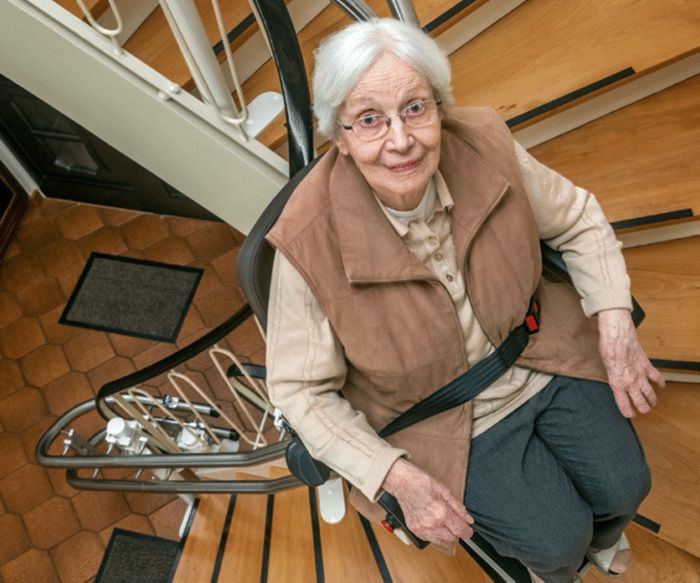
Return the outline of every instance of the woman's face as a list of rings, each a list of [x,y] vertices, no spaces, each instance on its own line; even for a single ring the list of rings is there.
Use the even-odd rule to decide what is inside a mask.
[[[406,126],[398,116],[393,117],[388,132],[380,138],[367,141],[357,136],[354,131],[341,128],[335,142],[341,154],[350,156],[370,186],[385,205],[398,210],[410,210],[418,205],[426,188],[429,179],[436,172],[439,162],[441,135],[440,113],[434,110],[429,124],[416,128]],[[391,115],[399,112],[412,101],[434,99],[432,90],[428,82],[407,63],[391,53],[385,53],[361,76],[340,110],[339,121],[345,125],[349,125],[361,116],[373,113]]]

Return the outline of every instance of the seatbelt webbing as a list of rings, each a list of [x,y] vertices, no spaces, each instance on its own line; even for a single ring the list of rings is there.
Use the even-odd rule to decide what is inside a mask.
[[[513,330],[502,344],[490,355],[438,390],[414,405],[399,416],[378,432],[379,436],[384,438],[422,420],[460,405],[475,397],[511,368],[528,343],[530,332],[527,325],[523,324]]]

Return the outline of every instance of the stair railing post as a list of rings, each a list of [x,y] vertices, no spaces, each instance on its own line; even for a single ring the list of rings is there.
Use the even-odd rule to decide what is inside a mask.
[[[236,126],[244,138],[248,138],[242,125],[247,117],[247,107],[240,93],[242,107],[240,112],[236,107],[227,83],[210,43],[205,29],[193,0],[160,0],[161,6],[192,76],[194,82],[204,101],[213,106],[224,120]],[[238,84],[234,74],[234,83]]]
[[[332,0],[332,2],[338,6],[348,14],[353,20],[362,21],[366,21],[372,18],[377,18],[377,16],[373,9],[362,0]]]
[[[99,24],[94,18],[84,2],[84,0],[76,0],[79,7],[89,24],[97,31],[110,39],[114,47],[114,52],[115,56],[121,56],[124,52],[117,39],[117,36],[122,33],[124,27],[121,13],[113,0],[108,0],[108,4],[112,11],[115,19],[116,25],[114,29],[108,29]]]
[[[419,27],[420,25],[414,6],[411,0],[388,0],[388,4],[392,14],[396,19]]]

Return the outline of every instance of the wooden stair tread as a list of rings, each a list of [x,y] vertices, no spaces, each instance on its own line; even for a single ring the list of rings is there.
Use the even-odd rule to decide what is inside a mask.
[[[665,0],[612,0],[608,2],[585,0],[553,4],[546,0],[529,0],[452,54],[454,92],[459,105],[488,105],[499,111],[504,119],[509,119],[629,67],[640,73],[653,69],[700,48],[700,5],[694,0],[678,0],[671,9]]]
[[[329,524],[320,519],[319,524],[325,579],[330,582],[359,581],[366,583],[382,583],[382,577],[369,545],[357,512],[352,507],[348,505],[344,516],[338,524]]]
[[[625,531],[629,539],[632,550],[632,560],[629,571],[624,575],[615,581],[622,583],[696,583],[700,578],[700,559],[689,554],[660,539],[636,524],[631,524]],[[604,575],[592,566],[583,578],[583,583],[610,583],[610,578]]]
[[[187,87],[192,83],[191,75],[164,15],[162,8],[158,6],[124,45],[124,48],[170,80],[183,87]],[[249,4],[241,0],[220,2],[225,29],[227,33],[252,13]],[[219,33],[210,0],[194,0],[200,14],[212,48],[220,39]]]
[[[265,523],[268,495],[238,495],[236,499],[231,523],[219,574],[218,581],[224,582],[233,581],[259,581],[260,577],[265,535]]]
[[[697,170],[697,160],[700,153],[700,127],[696,115],[700,108],[700,74],[685,81],[614,112],[533,148],[529,151],[543,163],[555,169],[577,184],[595,193],[609,220],[616,221],[688,208],[700,214],[700,175]]]
[[[85,0],[84,2],[85,6],[89,9],[94,18],[98,18],[108,8],[108,4],[107,0]],[[76,0],[55,0],[55,2],[75,16],[83,20],[84,16]]]
[[[657,391],[658,403],[651,413],[634,417],[633,424],[644,447],[648,463],[652,469],[653,483],[651,492],[642,505],[639,511],[641,515],[661,525],[659,537],[700,558],[700,533],[696,525],[700,522],[700,460],[697,454],[697,420],[700,415],[700,401],[697,385],[682,383],[668,383],[665,389]]]
[[[217,553],[221,534],[223,528],[230,496],[218,494],[219,495],[205,495],[201,497],[173,580],[174,583],[209,583]]]
[[[700,236],[681,239],[624,250],[625,259],[632,283],[632,292],[646,313],[646,318],[639,328],[639,337],[648,355],[654,358],[700,362],[700,345],[697,341],[700,336]]]
[[[314,581],[316,577],[314,557],[314,548],[311,524],[308,489],[303,487],[275,494],[271,534],[268,576],[267,580],[271,583],[286,583],[290,581]]]
[[[459,21],[489,2],[489,0],[473,0],[469,5],[461,9],[436,27],[428,32],[433,38],[437,37]],[[426,10],[421,2],[416,8],[416,11],[422,27],[424,27],[436,18],[441,16],[452,8],[457,6],[460,2],[453,1],[451,2],[442,2],[439,6],[435,6],[435,10]]]

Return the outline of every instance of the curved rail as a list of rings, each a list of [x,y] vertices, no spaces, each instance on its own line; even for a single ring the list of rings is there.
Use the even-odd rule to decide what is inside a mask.
[[[361,21],[366,21],[377,17],[377,16],[373,9],[362,0],[332,0],[334,4],[338,5],[343,10],[354,20]]]
[[[305,485],[291,475],[268,480],[139,480],[107,480],[78,477],[76,469],[67,469],[66,478],[68,484],[76,489],[105,491],[109,490],[132,491],[154,493],[186,493],[195,494],[199,493],[256,494],[271,494]]]
[[[106,479],[97,477],[95,470],[105,468],[133,468],[137,470],[181,470],[191,468],[245,468],[280,459],[284,456],[288,442],[283,441],[248,452],[225,453],[149,454],[112,456],[100,454],[91,449],[104,437],[105,431],[100,431],[87,442],[73,446],[80,451],[77,455],[53,455],[48,452],[51,445],[61,434],[68,434],[67,429],[71,422],[96,407],[95,398],[74,407],[57,419],[42,436],[36,446],[36,458],[38,463],[47,467],[66,468],[67,483],[74,488],[100,491],[113,490],[161,493],[243,493],[270,494],[304,485],[292,475],[272,479],[246,480],[192,479],[178,475],[178,479]],[[78,476],[79,469],[94,470],[92,477],[86,478]]]
[[[71,422],[94,408],[96,403],[94,398],[75,406],[56,420],[37,442],[36,457],[39,464],[49,467],[80,468],[113,467],[157,468],[226,467],[246,467],[278,459],[283,456],[287,445],[285,440],[271,445],[247,452],[223,453],[156,454],[120,456],[100,455],[87,455],[65,456],[49,454],[47,449],[59,435],[64,432]]]
[[[251,0],[251,5],[258,20],[260,28],[266,39],[276,66],[284,100],[288,137],[289,161],[289,177],[293,176],[312,161],[314,149],[313,144],[311,102],[306,72],[295,29],[284,2],[280,0]]]

